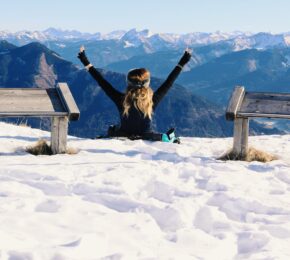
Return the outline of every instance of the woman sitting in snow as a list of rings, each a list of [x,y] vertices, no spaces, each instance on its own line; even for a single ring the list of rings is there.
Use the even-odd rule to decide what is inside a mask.
[[[120,126],[111,126],[108,131],[108,136],[123,136],[132,139],[142,139],[155,141],[174,142],[179,143],[179,139],[174,136],[174,129],[169,130],[166,134],[154,133],[151,124],[154,111],[159,103],[166,94],[182,70],[183,66],[191,59],[191,52],[188,50],[185,51],[182,57],[176,66],[169,75],[163,84],[154,92],[150,87],[150,72],[146,69],[142,68],[130,70],[127,76],[127,88],[125,93],[122,93],[115,89],[94,67],[89,61],[85,53],[84,47],[81,47],[78,57],[82,63],[92,76],[96,80],[100,86],[116,105],[120,114]]]

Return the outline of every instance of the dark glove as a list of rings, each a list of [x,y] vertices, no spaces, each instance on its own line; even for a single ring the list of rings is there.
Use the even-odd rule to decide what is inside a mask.
[[[179,65],[183,67],[186,63],[188,63],[191,58],[191,52],[188,50],[186,50],[183,55],[179,62],[178,63]]]
[[[84,66],[86,66],[90,64],[90,63],[87,57],[86,56],[85,51],[83,47],[81,47],[80,52],[79,52],[77,57],[78,57]]]

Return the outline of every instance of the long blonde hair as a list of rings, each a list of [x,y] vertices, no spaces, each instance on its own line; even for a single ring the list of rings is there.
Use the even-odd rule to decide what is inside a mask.
[[[153,90],[149,87],[150,79],[150,72],[143,68],[139,69],[135,69],[130,71],[127,76],[127,81],[128,85],[125,96],[123,104],[124,110],[123,115],[129,116],[129,111],[132,105],[137,109],[141,111],[144,115],[144,117],[148,116],[151,120],[153,113]],[[138,87],[132,85],[132,82],[136,82],[142,84]]]

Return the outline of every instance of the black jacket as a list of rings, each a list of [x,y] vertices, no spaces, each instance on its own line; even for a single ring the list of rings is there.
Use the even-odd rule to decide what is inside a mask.
[[[120,122],[119,135],[123,136],[140,135],[152,132],[152,123],[149,117],[144,117],[144,113],[133,106],[130,108],[128,117],[123,115],[124,108],[123,107],[123,102],[125,97],[125,93],[122,93],[115,89],[94,67],[90,67],[89,72],[92,76],[98,83],[100,86],[116,105],[118,109],[120,116]],[[153,99],[153,112],[159,103],[166,94],[180,73],[182,68],[176,66],[169,75],[162,85],[154,92]]]

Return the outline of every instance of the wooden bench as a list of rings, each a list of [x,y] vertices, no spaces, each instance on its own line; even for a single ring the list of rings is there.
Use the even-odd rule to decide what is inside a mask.
[[[0,88],[0,117],[51,117],[51,148],[53,154],[64,153],[66,152],[68,125],[68,120],[74,121],[79,119],[80,113],[67,84],[65,83],[58,83],[56,87],[47,89],[31,88]]]
[[[252,92],[246,92],[244,87],[240,86],[236,86],[231,96],[228,106],[226,110],[226,119],[229,120],[234,121],[234,135],[233,152],[241,159],[245,158],[248,151],[248,142],[249,122],[249,118],[279,118],[290,119],[290,93],[274,93]]]

